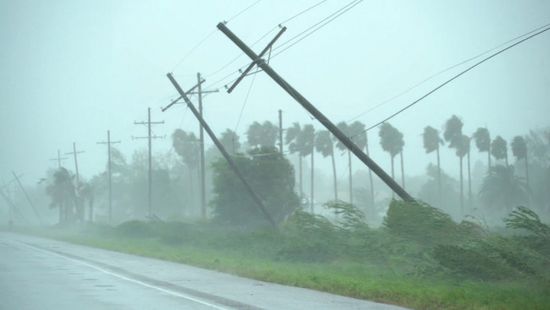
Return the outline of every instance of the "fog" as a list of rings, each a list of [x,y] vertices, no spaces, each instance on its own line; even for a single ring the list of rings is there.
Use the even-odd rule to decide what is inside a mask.
[[[102,237],[119,241],[145,236],[168,244],[224,253],[249,251],[242,240],[250,240],[252,257],[285,262],[329,263],[341,260],[377,264],[392,257],[409,233],[415,249],[399,258],[413,260],[387,268],[400,275],[467,279],[472,281],[525,280],[526,285],[548,286],[547,272],[536,281],[530,276],[548,265],[548,242],[550,214],[550,41],[550,3],[546,1],[262,1],[72,1],[0,0],[0,122],[3,145],[0,155],[0,219],[3,227],[65,240],[88,233],[101,239],[78,242],[104,248]],[[394,180],[414,201],[393,190],[373,172],[315,118],[264,72],[251,71],[230,94],[226,91],[251,61],[216,25],[222,22],[258,54],[284,25],[287,29],[264,57],[270,66],[319,110]],[[205,188],[201,187],[199,122],[182,100],[165,111],[161,111],[180,95],[167,76],[169,72],[185,91],[196,85],[198,72],[203,78],[203,118],[227,150],[241,177],[204,132]],[[487,278],[475,278],[475,271],[450,264],[446,253],[469,256],[468,250],[494,259],[486,248],[523,252],[530,245],[527,271],[509,262],[500,269],[478,271]],[[422,309],[429,304],[379,297],[381,301]],[[252,277],[248,271],[222,264],[220,270]],[[148,107],[151,111],[152,159],[148,155]],[[197,258],[178,262],[217,269]],[[326,291],[373,300],[368,293]],[[111,138],[111,188],[109,192],[108,130]],[[527,246],[513,238],[535,235]],[[493,242],[499,238],[510,238],[502,249]],[[274,246],[262,256],[262,247],[255,242]],[[198,95],[190,95],[191,102],[198,108]],[[389,243],[387,253],[375,246]],[[72,151],[77,150],[78,176]],[[371,251],[380,251],[380,257],[369,257]],[[476,63],[501,50],[476,67]],[[426,261],[421,251],[432,253]],[[220,245],[226,233],[228,245]]]

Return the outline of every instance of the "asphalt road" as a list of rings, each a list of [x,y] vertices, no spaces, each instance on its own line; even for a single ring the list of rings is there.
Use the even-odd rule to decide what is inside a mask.
[[[66,243],[52,240],[7,233],[0,233],[0,309],[20,310],[33,309],[75,309],[80,310],[95,309],[301,309],[404,309],[399,307],[361,300],[305,289],[263,282],[180,264]]]

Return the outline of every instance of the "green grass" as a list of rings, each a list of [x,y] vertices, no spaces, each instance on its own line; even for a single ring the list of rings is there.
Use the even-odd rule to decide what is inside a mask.
[[[425,264],[433,267],[433,262],[424,262],[422,257],[414,261],[410,258],[424,250],[406,243],[406,247],[381,233],[375,235],[383,241],[393,242],[394,249],[385,254],[370,253],[358,255],[332,255],[329,259],[314,261],[281,255],[281,249],[286,248],[295,240],[281,232],[243,232],[218,228],[212,229],[207,225],[169,224],[151,227],[144,224],[117,228],[95,227],[68,230],[54,229],[30,232],[39,235],[75,243],[127,253],[150,257],[207,268],[255,279],[312,289],[419,309],[550,309],[550,291],[547,281],[528,277],[520,277],[497,281],[484,281],[462,277],[437,268],[428,271],[414,272],[416,264]],[[413,256],[404,252],[415,250]],[[389,247],[384,242],[380,242],[382,246]]]

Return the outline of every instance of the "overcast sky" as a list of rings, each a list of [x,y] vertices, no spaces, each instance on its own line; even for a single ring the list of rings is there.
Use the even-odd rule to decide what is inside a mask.
[[[9,179],[11,170],[24,174],[24,183],[33,183],[57,163],[51,160],[58,150],[70,152],[74,141],[84,152],[79,158],[82,175],[89,177],[103,169],[106,158],[106,148],[95,143],[106,138],[106,130],[110,128],[113,139],[122,140],[121,149],[130,159],[133,152],[146,146],[146,140],[131,140],[131,136],[146,135],[146,128],[132,123],[146,119],[148,106],[152,108],[154,120],[164,120],[166,124],[154,126],[154,134],[169,136],[176,127],[197,131],[198,123],[182,104],[162,113],[160,107],[166,105],[176,92],[165,75],[172,71],[185,90],[195,84],[197,71],[202,73],[211,87],[222,87],[238,74],[211,85],[247,63],[248,58],[215,27],[219,21],[228,20],[227,26],[247,43],[252,44],[278,24],[319,1],[261,1],[235,18],[230,18],[256,1],[59,1],[0,0],[0,124],[1,128],[0,181]],[[391,98],[437,72],[550,22],[550,1],[365,1],[270,61],[275,69],[334,122],[347,121]],[[549,31],[502,54],[458,79],[391,121],[405,136],[405,165],[410,174],[421,174],[432,157],[424,154],[420,135],[426,124],[441,129],[446,119],[455,114],[464,119],[464,133],[471,134],[477,127],[487,126],[493,135],[501,135],[508,140],[531,129],[550,126],[550,35]],[[318,130],[322,127],[265,74],[249,77],[231,94],[222,92],[205,97],[205,117],[218,134],[228,127],[242,134],[253,120],[277,122],[277,110],[283,109],[285,127],[294,122],[313,123]],[[465,67],[461,66],[356,119],[368,125],[374,124],[413,101]],[[284,42],[343,6],[347,1],[330,0],[285,24],[289,29],[279,41]],[[389,157],[380,150],[378,129],[369,132],[372,155],[385,169],[389,169]],[[441,157],[451,174],[457,175],[455,152],[446,149]],[[154,141],[154,153],[166,153],[172,148],[170,139]],[[253,47],[258,51],[275,35],[276,29]],[[239,122],[239,115],[249,88],[250,95]],[[337,163],[345,176],[345,156]],[[217,73],[221,67],[240,54],[236,61]],[[473,151],[474,161],[487,158]],[[73,161],[65,161],[65,166],[72,169]]]

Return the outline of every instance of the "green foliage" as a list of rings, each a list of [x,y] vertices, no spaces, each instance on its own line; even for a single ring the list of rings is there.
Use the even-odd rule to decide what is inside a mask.
[[[463,123],[456,115],[452,115],[450,119],[446,121],[445,126],[444,134],[443,134],[445,141],[449,142],[449,148],[456,148],[460,146],[462,142],[462,133]]]
[[[509,216],[504,220],[507,228],[517,229],[521,229],[529,232],[540,238],[550,241],[550,226],[542,223],[539,217],[535,212],[528,208],[522,206],[518,206],[516,210],[513,210]]]
[[[424,128],[423,137],[423,143],[426,153],[430,153],[438,149],[439,145],[443,143],[442,139],[439,136],[439,134],[438,130],[430,126],[428,126]]]
[[[514,166],[507,167],[502,165],[498,165],[491,168],[488,175],[484,179],[479,194],[482,201],[488,206],[505,212],[509,212],[515,206],[523,204],[527,201],[527,191],[525,181],[514,175]]]
[[[525,139],[521,136],[517,136],[512,140],[511,145],[512,153],[518,160],[527,158],[527,147]]]
[[[263,147],[267,148],[274,147],[278,134],[278,127],[269,121],[265,121],[264,123],[255,122],[250,125],[247,131],[247,140],[249,145],[254,148],[259,147]]]
[[[393,200],[390,204],[386,217],[384,219],[384,226],[393,234],[425,244],[453,243],[460,239],[468,237],[469,233],[474,233],[464,229],[453,221],[449,215],[440,210],[423,203],[415,203]]]
[[[331,211],[336,215],[337,219],[337,225],[341,230],[348,231],[355,231],[366,227],[365,220],[365,216],[363,212],[357,208],[352,204],[342,201],[331,201],[324,204],[324,207]]]
[[[280,154],[274,148],[263,148],[250,151],[248,156],[239,156],[234,158],[235,163],[247,181],[264,203],[269,213],[277,223],[282,221],[299,206],[299,200],[293,190],[294,186],[294,173],[292,165]],[[219,159],[212,165],[213,169],[214,197],[211,203],[214,209],[214,215],[217,221],[229,224],[251,226],[266,224],[265,217],[252,200],[241,182],[223,159]]]
[[[239,136],[233,131],[229,129],[226,129],[221,135],[219,140],[229,154],[233,155],[239,152],[240,150],[241,145],[239,140]]]
[[[331,136],[330,132],[326,130],[322,130],[317,132],[315,142],[315,147],[317,151],[321,153],[323,157],[331,156],[333,154],[334,148],[334,143]]]
[[[475,141],[476,145],[476,146],[480,152],[487,152],[491,149],[490,148],[491,141],[489,132],[487,128],[479,128],[474,132],[473,137]]]
[[[337,242],[336,227],[325,218],[321,216],[305,212],[301,210],[296,210],[284,225],[284,235],[285,237],[283,245],[278,254],[279,259],[295,261],[311,261],[315,262],[328,261],[334,259],[337,255],[338,251]]]
[[[390,124],[388,123],[383,123],[380,128],[379,134],[380,138],[380,143],[384,151],[388,152],[392,158],[398,154],[403,150],[404,142],[403,138],[403,134]]]
[[[497,136],[493,141],[491,144],[491,155],[497,159],[498,160],[506,159],[507,157],[507,143],[501,136]]]

